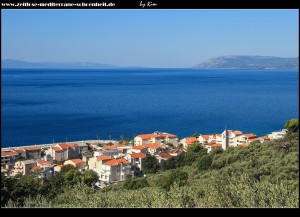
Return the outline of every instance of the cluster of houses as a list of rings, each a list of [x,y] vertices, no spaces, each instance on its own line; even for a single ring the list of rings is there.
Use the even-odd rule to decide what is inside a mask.
[[[97,139],[92,142],[75,142],[54,144],[48,147],[38,146],[33,146],[21,148],[12,148],[9,150],[1,151],[1,170],[8,176],[14,176],[18,174],[27,175],[34,173],[43,178],[48,178],[60,173],[62,167],[66,165],[71,165],[76,169],[81,172],[88,170],[94,170],[99,176],[99,183],[106,184],[122,181],[132,177],[140,175],[142,170],[142,160],[149,154],[156,157],[160,163],[187,150],[193,143],[201,143],[210,153],[213,149],[220,148],[224,150],[229,147],[246,146],[254,142],[259,142],[263,143],[265,141],[283,138],[286,133],[285,129],[265,136],[259,137],[252,133],[243,134],[241,131],[225,130],[222,134],[212,134],[206,135],[200,134],[199,137],[188,137],[180,140],[176,135],[168,133],[156,132],[149,134],[143,134],[136,136],[132,142],[133,145],[121,144],[117,141],[101,142]]]

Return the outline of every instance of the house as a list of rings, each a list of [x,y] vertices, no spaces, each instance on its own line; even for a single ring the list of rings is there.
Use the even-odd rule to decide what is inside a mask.
[[[261,143],[265,142],[266,141],[270,141],[270,139],[267,135],[265,136],[259,137]]]
[[[84,153],[88,152],[88,145],[85,143],[76,143],[78,144],[77,148],[78,146],[79,156],[80,157],[82,157]]]
[[[169,152],[170,155],[173,156],[178,156],[179,154],[183,152],[183,148],[178,148],[180,149],[171,149]]]
[[[169,153],[161,153],[157,155],[156,156],[156,157],[158,160],[160,164],[164,161],[167,160],[173,156]]]
[[[208,144],[206,147],[207,149],[207,153],[210,153],[213,149],[222,148],[222,144],[216,143],[212,144]]]
[[[80,152],[81,149],[78,148],[78,144],[76,143],[65,143],[66,147],[67,145],[68,155],[68,159],[79,158]],[[65,144],[61,144],[59,145],[63,145]]]
[[[157,132],[155,132],[151,134],[141,134],[135,137],[134,140],[134,145],[137,146],[149,144],[157,144],[161,145],[170,143],[174,146],[177,147],[179,144],[179,140],[178,136],[169,133],[161,132],[155,131]]]
[[[187,150],[189,146],[195,143],[198,143],[199,142],[197,138],[195,137],[185,137],[187,138],[183,138],[180,142],[182,145],[183,143],[183,148]]]
[[[110,183],[119,181],[123,181],[134,176],[132,169],[131,171],[131,166],[129,162],[123,158],[117,158],[119,159],[114,159],[108,160],[103,162],[102,166],[102,170],[100,174],[100,181],[106,182]]]
[[[33,168],[32,167],[32,171],[37,173],[39,178],[49,178],[53,176],[54,176],[54,168],[55,166],[50,162],[43,160],[36,160],[37,166]]]
[[[155,143],[156,140],[154,139],[159,135],[155,134],[141,134],[137,136],[134,139],[134,144],[135,146],[139,146],[147,144]]]
[[[19,159],[19,154],[15,151],[2,151],[1,154],[1,169],[3,166],[3,169],[6,165],[10,165],[14,164],[17,159]]]
[[[142,153],[146,154],[148,150],[148,148],[143,145],[139,146],[133,146],[131,152],[134,153]]]
[[[130,156],[130,161],[132,166],[135,173],[136,174],[140,173],[141,170],[142,172],[142,159],[146,158],[146,154],[142,153],[132,153]]]
[[[61,164],[59,165],[54,166],[54,174],[60,173],[62,168],[63,167],[66,165]],[[75,170],[75,167],[74,168]]]
[[[198,137],[199,142],[203,144],[207,144],[209,142],[209,138],[210,139],[214,136],[212,135],[206,135],[200,134],[199,139]]]
[[[105,173],[102,169],[102,163],[109,160],[114,159],[112,156],[101,155],[103,156],[98,156],[90,158],[88,162],[88,169],[91,170],[95,171],[99,176],[100,179],[100,176],[105,174]]]
[[[147,153],[151,154],[152,155],[160,154],[160,153],[164,151],[164,148],[161,146],[157,144],[147,144],[143,146],[147,148],[148,148]]]
[[[51,147],[49,151],[50,152],[45,152],[48,154],[52,157],[53,160],[57,162],[58,161],[66,160],[67,158],[67,151],[59,147],[55,146],[53,147]]]
[[[14,151],[18,153],[19,156],[18,159],[26,159],[26,153],[24,149],[15,149]]]
[[[243,134],[238,136],[233,139],[233,141],[234,141],[232,146],[234,147],[239,146],[242,144],[246,143],[250,144],[252,142],[259,141],[259,140],[256,135],[252,133],[247,133],[249,134]]]
[[[57,145],[52,147],[48,150],[46,150],[46,155],[50,155],[54,161],[58,161],[67,160],[73,158],[79,158],[82,154],[82,150],[87,150],[87,147],[82,145],[79,147],[80,146],[76,143],[61,143]]]
[[[267,136],[270,138],[270,140],[279,139],[283,138],[286,134],[287,133],[287,129],[282,129],[282,130],[277,132],[273,132]]]
[[[31,146],[33,147],[26,147],[22,149],[25,151],[26,155],[26,159],[40,159],[41,157],[41,147],[35,146]]]
[[[248,140],[249,145],[251,143],[258,142],[262,141],[258,138],[252,138]]]
[[[37,162],[31,159],[29,160],[24,160],[15,162],[13,172],[12,170],[12,175],[14,176],[18,174],[25,175],[23,176],[29,175],[32,169],[37,166]]]
[[[76,169],[80,171],[84,171],[86,169],[85,162],[82,160],[78,158],[79,159],[74,159],[68,160],[64,162],[64,165],[73,165]]]
[[[248,147],[250,145],[248,143],[244,143],[239,145],[241,147]]]
[[[221,144],[222,140],[222,134],[215,134],[215,137],[216,143]]]

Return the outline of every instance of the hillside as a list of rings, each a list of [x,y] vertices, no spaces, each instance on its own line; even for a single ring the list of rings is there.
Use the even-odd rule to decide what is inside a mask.
[[[266,56],[221,56],[216,58],[210,59],[194,66],[193,68],[200,69],[280,69],[299,69],[299,58],[285,58]]]
[[[254,143],[247,147],[229,148],[225,151],[217,150],[209,154],[198,144],[194,145],[185,153],[166,161],[160,171],[155,174],[149,174],[144,178],[136,178],[99,190],[95,190],[82,183],[78,183],[74,186],[62,189],[61,193],[56,193],[61,185],[56,185],[55,190],[46,183],[41,188],[46,189],[46,194],[41,190],[33,190],[35,185],[30,183],[31,189],[29,195],[24,197],[25,201],[18,205],[17,198],[13,197],[16,188],[12,186],[12,191],[7,190],[11,199],[6,205],[6,207],[22,206],[27,207],[299,207],[299,132],[287,134],[286,138],[263,143]],[[50,192],[54,192],[54,195],[49,196]],[[23,196],[27,194],[23,192]]]
[[[88,62],[28,62],[19,60],[11,59],[6,59],[1,61],[2,63],[2,68],[18,68],[25,69],[29,68],[34,69],[34,68],[41,69],[54,69],[52,68],[59,69],[104,69],[121,68],[120,66],[116,66],[107,64],[103,64]]]

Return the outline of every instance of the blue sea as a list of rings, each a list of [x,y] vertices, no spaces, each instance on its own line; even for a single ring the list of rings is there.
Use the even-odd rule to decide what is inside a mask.
[[[251,70],[207,70],[185,69],[126,69],[94,70],[22,69],[3,69],[1,76],[1,147],[49,143],[91,139],[120,139],[121,135],[130,138],[138,134],[162,131],[177,134],[180,138],[189,136],[196,132],[204,134],[221,133],[224,128],[243,131],[245,133],[253,132],[259,136],[282,129],[287,119],[299,118],[299,71]]]

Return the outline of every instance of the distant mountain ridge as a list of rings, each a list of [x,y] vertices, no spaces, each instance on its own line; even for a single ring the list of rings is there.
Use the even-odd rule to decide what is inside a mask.
[[[298,57],[292,58],[286,58],[267,56],[250,56],[244,55],[246,56],[222,56],[210,59],[194,66],[193,68],[200,69],[299,69],[299,59]]]
[[[106,64],[102,64],[90,62],[29,62],[13,59],[6,59],[1,61],[2,67],[3,68],[44,68],[42,69],[48,68],[75,69],[115,69],[122,68],[124,67]]]

